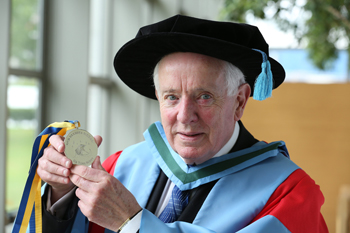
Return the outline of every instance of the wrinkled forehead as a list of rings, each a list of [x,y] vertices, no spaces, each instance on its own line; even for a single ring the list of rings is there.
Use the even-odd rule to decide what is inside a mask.
[[[225,74],[225,65],[227,62],[216,58],[196,53],[184,52],[177,52],[164,56],[159,63],[158,73],[160,71],[160,73],[171,73],[175,74],[183,73],[184,76],[188,75],[192,75],[200,79],[208,78],[215,79],[219,78]]]

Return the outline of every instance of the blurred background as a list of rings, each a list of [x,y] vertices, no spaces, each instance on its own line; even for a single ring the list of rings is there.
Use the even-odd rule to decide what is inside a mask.
[[[330,231],[340,233],[350,232],[350,150],[349,146],[350,136],[350,75],[349,70],[350,2],[329,0],[257,0],[251,1],[233,0],[39,0],[0,0],[0,191],[0,232],[10,229],[18,208],[29,169],[32,146],[35,138],[46,126],[53,122],[68,120],[79,120],[83,128],[105,138],[98,152],[104,160],[109,155],[130,145],[143,140],[142,133],[151,123],[160,119],[157,102],[137,95],[120,82],[112,67],[114,55],[122,45],[134,37],[140,27],[177,14],[181,14],[215,20],[247,22],[258,26],[270,47],[270,55],[283,65],[287,74],[285,83],[273,92],[273,97],[262,102],[250,100],[242,121],[256,138],[267,141],[282,140],[286,142],[292,159],[312,177],[320,186],[325,198],[322,212]]]

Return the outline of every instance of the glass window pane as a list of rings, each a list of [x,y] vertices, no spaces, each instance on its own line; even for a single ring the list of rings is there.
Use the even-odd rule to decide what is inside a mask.
[[[11,42],[10,59],[9,64],[11,68],[25,69],[32,70],[37,70],[41,69],[41,24],[40,20],[41,16],[41,0],[12,0],[11,32]]]
[[[11,211],[16,210],[19,206],[24,187],[28,174],[30,163],[33,142],[37,134],[37,118],[39,103],[39,82],[37,79],[24,77],[11,76],[8,83],[7,102],[8,111],[7,130],[8,134],[7,149],[6,193],[6,211]]]

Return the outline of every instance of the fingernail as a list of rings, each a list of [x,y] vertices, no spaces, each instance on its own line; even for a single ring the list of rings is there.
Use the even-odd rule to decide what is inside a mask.
[[[59,152],[63,150],[63,145],[60,145],[58,148],[58,150]]]
[[[66,161],[65,165],[66,163],[66,167],[69,167],[70,164],[69,161]]]
[[[68,175],[68,170],[66,168],[63,173],[65,177],[66,176]]]

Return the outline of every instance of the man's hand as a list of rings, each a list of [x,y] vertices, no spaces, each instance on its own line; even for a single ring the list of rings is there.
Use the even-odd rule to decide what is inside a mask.
[[[83,214],[91,221],[99,225],[114,231],[117,231],[124,221],[138,212],[141,208],[132,194],[114,177],[104,170],[100,162],[100,158],[97,157],[90,168],[85,166],[77,165],[73,165],[71,169],[70,179],[78,188],[76,191],[76,196],[81,200],[77,203]]]
[[[47,183],[52,187],[52,191],[51,202],[53,204],[73,188],[74,184],[70,181],[69,177],[70,173],[70,169],[72,166],[72,161],[64,155],[65,146],[64,142],[64,138],[58,135],[54,135],[50,137],[49,141],[51,145],[44,150],[43,156],[39,159],[38,164],[37,172],[41,179]],[[100,143],[101,145],[102,139],[100,136],[95,136],[95,141],[99,147]]]

